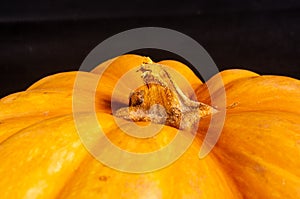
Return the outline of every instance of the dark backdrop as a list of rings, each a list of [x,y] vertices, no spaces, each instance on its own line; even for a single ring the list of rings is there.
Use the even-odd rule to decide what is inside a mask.
[[[124,3],[113,1],[104,2],[98,1],[80,1],[76,0],[42,1],[30,0],[26,1],[0,1],[0,36],[1,41],[0,54],[0,98],[10,93],[24,90],[31,84],[44,76],[63,71],[77,70],[85,57],[95,46],[105,39],[119,32],[132,28],[147,26],[157,26],[174,29],[190,36],[200,43],[208,51],[220,70],[231,68],[245,68],[263,74],[285,75],[300,79],[300,25],[300,0],[252,0],[184,1],[180,2],[170,1],[164,5],[163,1],[150,1],[138,0]],[[168,58],[172,58],[171,54],[152,51],[141,51],[141,53],[149,53],[156,60]]]

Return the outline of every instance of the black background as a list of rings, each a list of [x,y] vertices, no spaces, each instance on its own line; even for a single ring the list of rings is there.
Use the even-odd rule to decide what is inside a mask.
[[[53,1],[0,1],[0,36],[1,41],[0,54],[0,97],[15,92],[23,90],[42,77],[62,71],[78,70],[81,63],[87,54],[102,41],[115,34],[128,29],[147,26],[156,26],[174,29],[188,35],[197,41],[208,51],[220,70],[231,68],[245,68],[263,74],[285,75],[300,79],[300,25],[300,1],[296,0],[240,0],[196,1],[141,1],[89,1],[67,0]],[[154,51],[144,51],[140,53],[149,53],[154,60],[172,58],[172,54],[164,53],[158,53]]]

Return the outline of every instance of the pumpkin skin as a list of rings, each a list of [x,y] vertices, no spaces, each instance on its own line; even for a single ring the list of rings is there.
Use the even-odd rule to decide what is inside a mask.
[[[95,107],[98,119],[107,133],[106,135],[112,142],[129,151],[140,152],[152,151],[167,145],[177,132],[177,129],[166,126],[155,136],[146,140],[141,145],[139,140],[126,135],[115,123],[111,115],[111,104],[112,90],[123,73],[150,60],[147,58],[135,55],[123,55],[100,65],[91,72],[66,72],[47,77],[34,84],[25,91],[7,96],[0,101],[0,174],[2,178],[0,185],[2,198],[141,198],[300,198],[300,109],[300,81],[291,78],[275,76],[260,76],[252,72],[243,70],[229,70],[221,72],[226,92],[227,108],[226,120],[220,139],[211,153],[203,159],[198,159],[198,153],[211,118],[205,118],[200,121],[197,136],[188,150],[173,164],[160,170],[148,173],[138,174],[123,173],[105,166],[91,156],[82,144],[75,127],[72,111],[72,98],[74,82],[78,74],[85,80],[79,92],[84,96],[95,92],[88,86],[96,81],[99,81],[95,94]],[[175,61],[162,61],[161,63],[177,70],[187,79],[195,91],[199,101],[210,105],[210,98],[206,84],[213,85],[211,95],[218,95],[220,87],[212,77],[205,85],[183,64]],[[119,95],[118,101],[126,105],[128,98],[128,90],[124,89],[124,93]],[[90,102],[88,98],[80,98],[82,106],[79,111],[83,113],[90,109],[84,105]],[[81,116],[88,124],[91,114],[86,113]],[[123,125],[129,128],[135,128],[132,123],[126,121]],[[103,68],[108,64],[109,68],[105,72]],[[100,72],[104,72],[100,80],[98,80]],[[188,91],[181,84],[182,91]],[[87,132],[93,132],[92,126]],[[115,70],[116,66],[123,70]]]

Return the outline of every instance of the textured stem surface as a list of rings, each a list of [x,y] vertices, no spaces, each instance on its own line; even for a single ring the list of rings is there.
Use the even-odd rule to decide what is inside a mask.
[[[141,78],[143,79],[144,85],[132,92],[129,97],[129,107],[120,108],[115,112],[115,116],[129,120],[136,121],[150,121],[155,123],[168,125],[180,129],[186,129],[191,128],[196,124],[198,124],[199,119],[215,112],[217,112],[217,110],[210,106],[200,102],[191,100],[187,97],[173,80],[169,73],[165,70],[163,65],[154,63],[149,64],[143,64],[137,72],[142,72]]]

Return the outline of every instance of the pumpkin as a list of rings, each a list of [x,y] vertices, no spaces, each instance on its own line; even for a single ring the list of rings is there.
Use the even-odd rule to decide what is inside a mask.
[[[0,171],[1,179],[0,184],[1,198],[300,198],[300,84],[299,80],[281,76],[261,76],[253,72],[235,69],[221,72],[204,84],[198,79],[188,67],[177,61],[165,60],[158,63],[173,69],[168,71],[185,95],[206,105],[207,110],[213,110],[211,103],[212,96],[217,98],[223,85],[215,80],[221,76],[226,92],[226,117],[221,136],[211,152],[205,158],[199,158],[199,152],[208,128],[217,128],[217,124],[211,122],[210,114],[218,114],[211,111],[199,120],[195,139],[189,132],[176,126],[152,123],[142,120],[130,121],[113,116],[112,99],[117,109],[128,105],[128,96],[136,84],[142,84],[140,76],[127,72],[146,63],[153,63],[149,58],[129,54],[120,56],[99,65],[92,72],[65,72],[46,77],[33,84],[27,90],[4,97],[0,102]],[[122,166],[126,159],[121,156],[117,156],[101,144],[104,137],[121,149],[134,153],[146,153],[162,149],[167,146],[177,135],[183,143],[191,138],[192,144],[174,162],[165,167],[147,172],[129,172],[117,170],[96,159],[82,142],[86,141],[100,153],[112,158],[115,162]],[[148,125],[159,128],[159,132],[152,136],[141,139],[127,134],[124,129],[131,130]],[[169,91],[159,85],[154,85],[147,90],[147,97],[159,92],[157,99],[162,99],[167,91],[173,99],[176,107],[179,99],[175,99],[173,91]],[[171,156],[174,152],[170,149],[159,159],[149,159],[145,164],[157,163]],[[94,123],[95,117],[106,136],[98,136]],[[121,78],[125,78],[128,84],[117,83]],[[135,92],[146,90],[145,86],[140,86]],[[83,134],[78,134],[78,128],[84,129]],[[83,121],[79,128],[75,121]],[[140,103],[136,101],[131,103],[139,107]],[[129,167],[138,163],[129,161]],[[76,85],[79,77],[81,83]],[[213,89],[208,91],[208,86]]]

